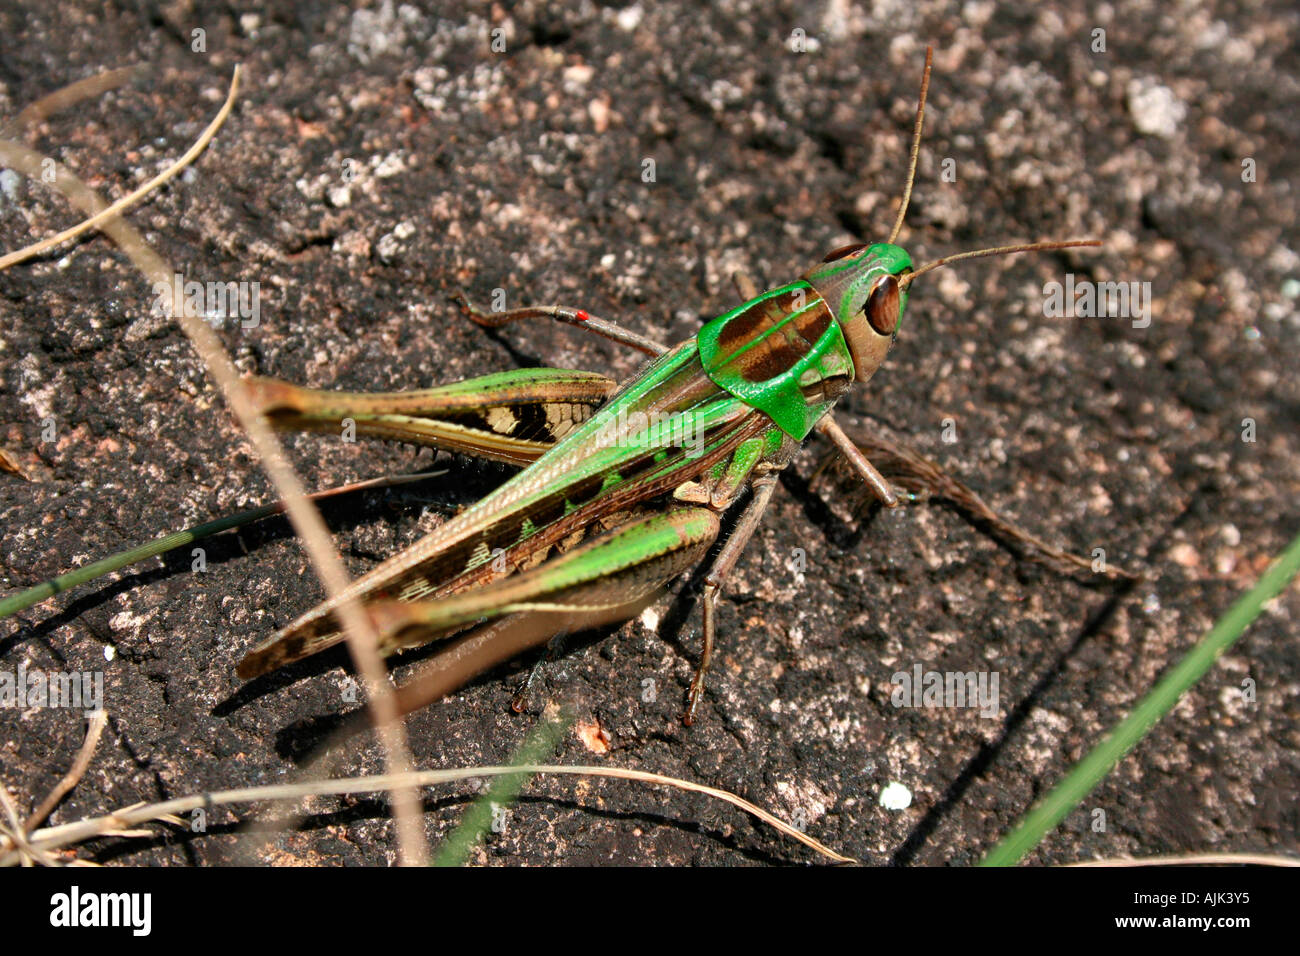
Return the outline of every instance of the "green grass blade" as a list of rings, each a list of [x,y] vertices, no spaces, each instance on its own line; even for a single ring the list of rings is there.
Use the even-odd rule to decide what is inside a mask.
[[[88,564],[0,600],[0,620],[55,595],[114,571],[175,549],[202,538],[282,512],[283,508],[276,503],[165,535],[147,543]]]
[[[184,530],[164,535],[151,541],[88,564],[0,600],[0,620],[74,587],[91,582],[104,575],[176,549],[192,542],[284,512],[285,506],[278,501],[251,510],[200,524]],[[382,478],[353,483],[308,495],[309,500],[319,500],[358,490],[385,487],[416,481],[444,473],[438,470],[416,474]]]
[[[1181,695],[1193,686],[1257,617],[1266,603],[1276,597],[1300,571],[1300,536],[1297,536],[1260,578],[1253,588],[1236,602],[1174,668],[1165,675],[1125,719],[1084,758],[1080,761],[1051,793],[1025,816],[1013,832],[1002,840],[981,862],[982,867],[1015,865],[1047,835],[1103,778],[1161,717],[1173,707]]]
[[[491,828],[495,808],[503,808],[514,803],[530,775],[522,772],[495,778],[487,791],[467,809],[458,827],[442,844],[433,862],[434,866],[462,866],[467,862],[473,850],[484,838]],[[553,753],[572,722],[571,716],[562,711],[555,716],[544,720],[535,727],[510,760],[512,767],[544,763],[546,757]]]

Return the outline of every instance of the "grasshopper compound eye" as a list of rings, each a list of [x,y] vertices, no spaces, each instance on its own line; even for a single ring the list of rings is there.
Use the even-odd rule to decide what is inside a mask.
[[[880,277],[874,284],[864,304],[864,313],[873,330],[882,336],[892,335],[897,328],[901,315],[900,289],[898,280],[893,274]]]

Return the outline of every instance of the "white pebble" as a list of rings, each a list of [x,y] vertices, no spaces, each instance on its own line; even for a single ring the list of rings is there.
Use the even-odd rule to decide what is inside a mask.
[[[881,792],[879,798],[879,805],[885,809],[899,811],[908,808],[912,802],[912,794],[906,786],[896,781],[891,781]]]
[[[1173,138],[1186,115],[1186,107],[1169,88],[1149,80],[1135,80],[1130,81],[1127,90],[1127,103],[1135,126],[1141,133],[1167,139]]]

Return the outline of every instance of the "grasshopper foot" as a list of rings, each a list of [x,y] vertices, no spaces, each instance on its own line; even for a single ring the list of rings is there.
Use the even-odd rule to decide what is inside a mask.
[[[681,718],[684,725],[689,727],[694,724],[697,710],[703,689],[703,670],[697,672],[688,692],[686,708]]]

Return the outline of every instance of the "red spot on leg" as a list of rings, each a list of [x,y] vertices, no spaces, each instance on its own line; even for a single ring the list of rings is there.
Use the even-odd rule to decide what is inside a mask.
[[[575,310],[574,317],[579,321],[585,322],[590,319],[589,313],[584,310]]]

